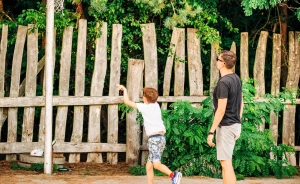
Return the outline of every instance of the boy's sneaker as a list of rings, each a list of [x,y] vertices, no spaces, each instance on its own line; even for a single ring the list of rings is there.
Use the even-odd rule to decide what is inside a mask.
[[[171,180],[172,180],[172,184],[180,184],[180,181],[182,177],[182,173],[180,172],[174,172],[174,175]]]

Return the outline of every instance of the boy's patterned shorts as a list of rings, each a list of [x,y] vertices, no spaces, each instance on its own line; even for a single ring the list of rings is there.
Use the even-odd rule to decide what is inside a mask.
[[[159,161],[160,161],[165,147],[166,143],[165,137],[162,135],[156,135],[152,137],[149,137],[148,142],[148,146],[149,152],[148,161],[152,162]]]

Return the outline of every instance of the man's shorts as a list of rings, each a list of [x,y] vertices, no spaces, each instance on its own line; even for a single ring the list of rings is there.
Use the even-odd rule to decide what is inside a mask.
[[[158,134],[156,135],[150,136],[148,140],[148,146],[149,152],[148,161],[152,162],[156,162],[161,160],[162,155],[165,148],[166,142],[165,137],[162,135]]]
[[[216,132],[216,142],[217,156],[217,160],[232,160],[232,157],[235,144],[236,140],[240,137],[241,131],[241,124],[237,124],[238,123],[229,126],[225,126],[217,127]]]

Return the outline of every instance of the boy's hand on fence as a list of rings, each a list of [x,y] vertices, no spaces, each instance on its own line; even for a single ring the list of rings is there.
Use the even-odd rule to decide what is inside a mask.
[[[119,90],[124,91],[127,89],[122,85],[118,84],[115,85],[117,86]]]

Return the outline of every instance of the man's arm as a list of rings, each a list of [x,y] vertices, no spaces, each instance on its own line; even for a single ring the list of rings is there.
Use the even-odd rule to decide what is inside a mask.
[[[116,86],[120,89],[119,90],[123,91],[124,101],[124,102],[126,105],[131,107],[137,109],[137,107],[136,103],[130,100],[128,94],[127,89],[122,85],[117,84]]]

